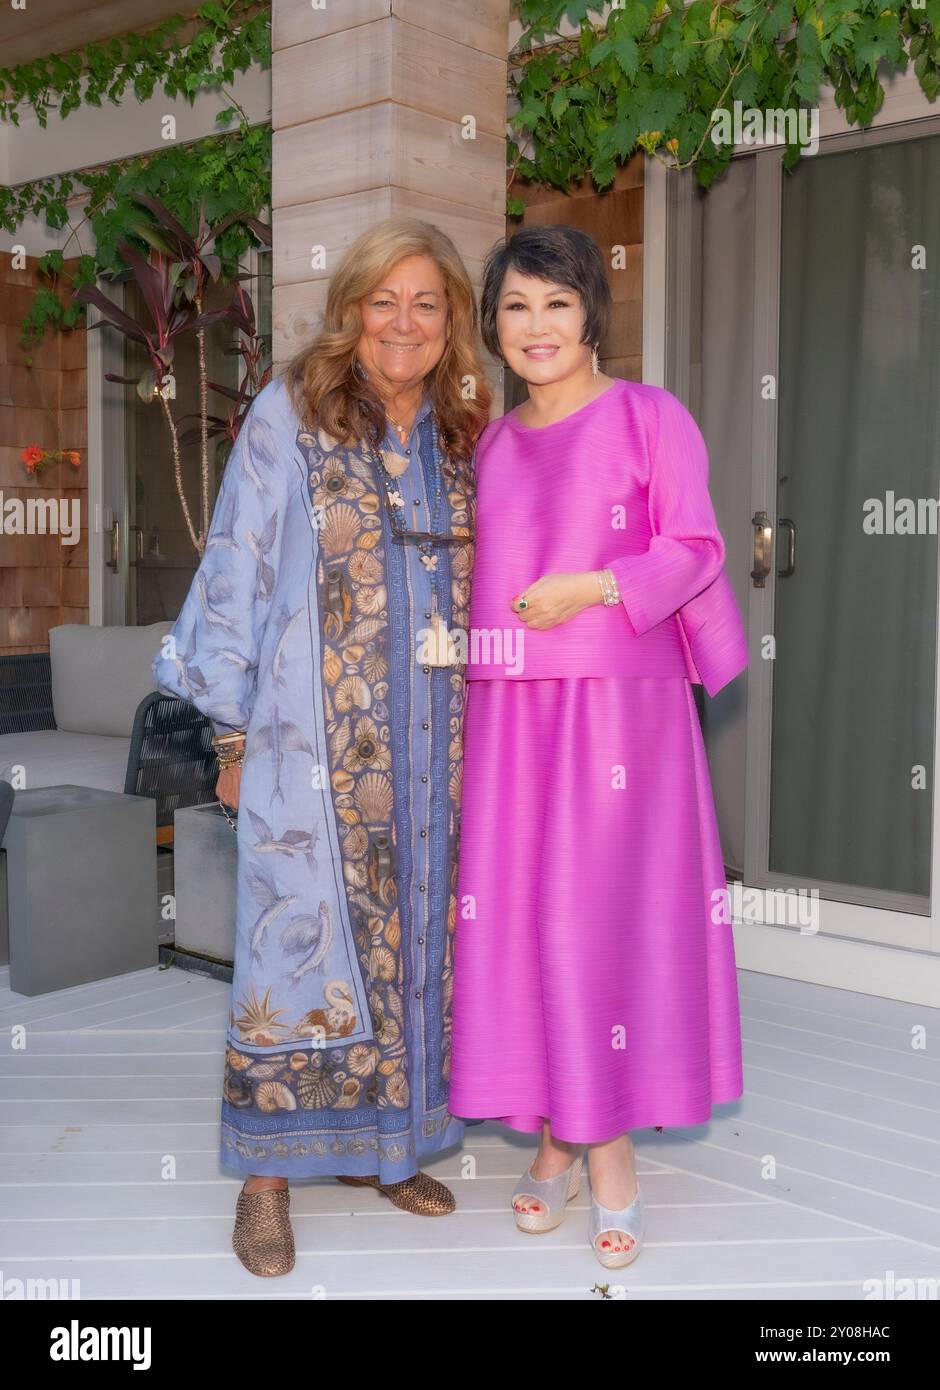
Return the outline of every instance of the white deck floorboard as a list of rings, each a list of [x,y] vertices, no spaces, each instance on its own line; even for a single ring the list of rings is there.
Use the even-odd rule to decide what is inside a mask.
[[[218,1117],[228,985],[175,970],[153,969],[33,999],[14,995],[0,969],[0,1029],[26,1026],[27,1050],[0,1055],[0,1271],[5,1278],[79,1279],[82,1298],[298,1298],[322,1289],[329,1298],[592,1299],[594,1284],[621,1284],[631,1299],[861,1299],[869,1277],[940,1276],[940,1059],[911,1049],[912,1028],[924,1024],[931,1038],[940,1027],[940,1012],[763,975],[740,974],[746,1093],[738,1104],[717,1107],[709,1126],[634,1133],[647,1214],[647,1242],[639,1262],[622,1273],[604,1271],[587,1248],[588,1181],[560,1229],[536,1240],[515,1232],[508,1198],[535,1145],[494,1125],[468,1128],[465,1146],[425,1165],[457,1192],[458,1212],[444,1220],[409,1217],[374,1193],[320,1180],[293,1187],[292,1212],[298,1255],[296,1269],[284,1279],[258,1280],[244,1271],[231,1252],[231,1228],[239,1178],[218,1166]],[[175,1178],[164,1177],[167,1155],[175,1161]]]

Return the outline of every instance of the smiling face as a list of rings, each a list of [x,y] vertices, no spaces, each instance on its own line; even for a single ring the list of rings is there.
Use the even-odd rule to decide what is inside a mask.
[[[438,363],[446,347],[448,314],[444,280],[436,261],[424,255],[402,258],[383,278],[383,283],[361,301],[362,331],[357,348],[358,356],[371,381],[383,396],[395,395],[420,382]]]
[[[510,266],[504,278],[497,307],[496,324],[501,351],[511,369],[529,383],[542,384],[559,381],[583,370],[590,357],[590,345],[581,341],[584,328],[584,312],[580,294],[574,289],[522,273]]]

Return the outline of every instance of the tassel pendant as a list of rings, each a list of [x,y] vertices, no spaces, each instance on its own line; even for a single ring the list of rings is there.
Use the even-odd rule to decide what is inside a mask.
[[[423,641],[418,648],[418,664],[444,667],[456,664],[457,657],[456,646],[437,607],[437,598],[435,593],[432,597],[432,614],[429,626],[423,630]]]
[[[382,459],[386,470],[393,478],[399,478],[406,472],[409,466],[409,461],[407,457],[398,453],[387,450],[382,450]]]

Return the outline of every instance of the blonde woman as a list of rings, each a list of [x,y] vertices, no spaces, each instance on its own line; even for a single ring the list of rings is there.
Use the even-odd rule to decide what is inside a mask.
[[[466,625],[473,502],[469,461],[490,404],[478,355],[477,313],[469,279],[452,241],[429,223],[394,217],[368,230],[347,252],[330,280],[323,331],[254,401],[225,472],[204,555],[155,675],[161,688],[189,699],[216,723],[221,770],[217,791],[223,806],[239,807],[236,948],[221,1120],[221,1161],[247,1177],[237,1204],[234,1248],[255,1275],[284,1274],[294,1263],[288,1183],[327,1175],[373,1187],[410,1213],[445,1214],[455,1206],[451,1191],[418,1169],[420,1160],[461,1142],[463,1126],[448,1113],[450,1007],[464,674],[444,630]]]

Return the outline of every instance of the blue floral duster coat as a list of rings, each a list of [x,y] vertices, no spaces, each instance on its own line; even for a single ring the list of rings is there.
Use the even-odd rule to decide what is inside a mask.
[[[306,432],[282,380],[274,380],[254,400],[225,470],[203,557],[174,627],[153,664],[157,688],[190,701],[222,729],[247,730],[239,809],[236,941],[221,1116],[221,1161],[241,1172],[301,1177],[335,1174],[374,1175],[389,1183],[413,1175],[421,1157],[461,1141],[464,1126],[448,1113],[451,983],[462,748],[463,666],[424,665],[423,637],[434,600],[448,628],[465,627],[472,553],[472,484],[443,470],[430,405],[425,399],[406,448],[389,431],[383,445],[408,463],[396,486],[413,529],[468,534],[468,543],[434,544],[435,563],[425,565],[414,546],[394,541],[379,471],[366,450],[342,448],[326,434]]]

